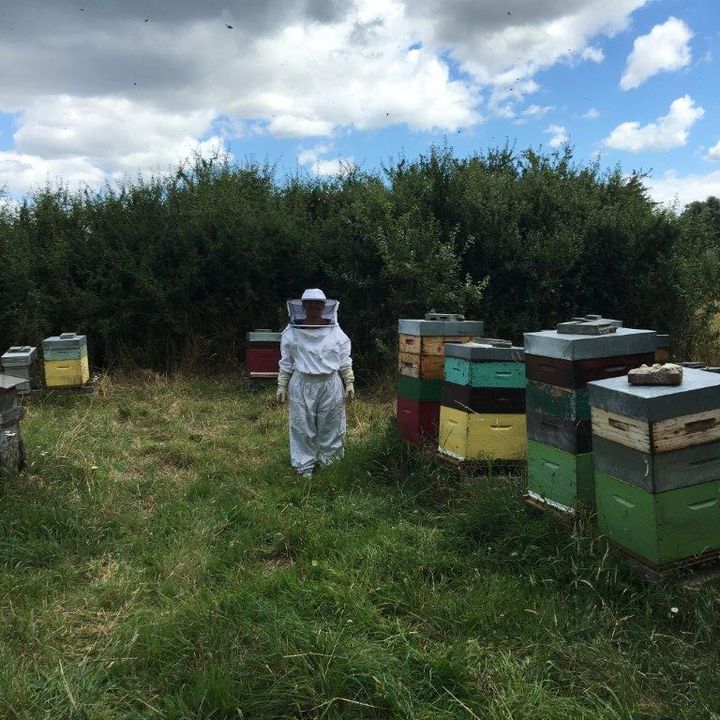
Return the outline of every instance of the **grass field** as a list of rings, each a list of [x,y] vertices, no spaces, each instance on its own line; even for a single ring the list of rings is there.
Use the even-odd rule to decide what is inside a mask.
[[[690,592],[673,583],[647,585],[612,558],[584,522],[570,530],[552,518],[529,513],[517,500],[520,479],[464,473],[401,447],[391,432],[391,404],[365,392],[349,411],[349,450],[343,462],[304,482],[289,471],[286,446],[286,409],[275,407],[271,391],[245,392],[239,380],[195,381],[148,376],[132,382],[102,380],[95,396],[56,393],[31,399],[24,431],[31,465],[26,475],[6,480],[0,488],[0,717],[29,719],[212,718],[419,718],[425,719],[720,718],[720,626],[716,588]]]

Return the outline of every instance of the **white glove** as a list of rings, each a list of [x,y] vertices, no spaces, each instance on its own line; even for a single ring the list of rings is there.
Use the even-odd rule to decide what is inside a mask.
[[[354,377],[352,366],[348,366],[339,370],[339,373],[344,385],[345,391],[345,396],[347,400],[351,401],[355,398]]]
[[[279,371],[278,376],[277,388],[276,397],[277,401],[284,404],[287,400],[288,395],[287,390],[290,377],[290,374],[284,371]]]

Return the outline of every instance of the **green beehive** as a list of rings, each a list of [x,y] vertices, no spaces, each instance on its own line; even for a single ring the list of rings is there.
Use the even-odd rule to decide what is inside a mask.
[[[654,569],[720,551],[720,375],[684,367],[682,384],[673,386],[630,385],[626,377],[588,383],[591,406],[598,528],[616,545]]]
[[[579,454],[568,452],[541,442],[528,440],[528,478],[532,479],[530,489],[544,504],[562,511],[574,508],[578,503],[591,508],[594,502],[592,453]]]
[[[599,471],[595,473],[595,484],[598,524],[601,532],[630,554],[651,567],[656,568],[720,549],[720,480],[654,494]]]
[[[529,380],[527,383],[526,394],[527,405],[534,410],[551,416],[570,421],[590,421],[590,407],[587,389],[575,389],[565,388]]]

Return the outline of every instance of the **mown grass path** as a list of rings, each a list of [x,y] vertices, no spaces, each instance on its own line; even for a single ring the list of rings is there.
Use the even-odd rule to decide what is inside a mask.
[[[349,451],[344,461],[308,482],[294,476],[287,465],[286,410],[275,406],[271,391],[246,392],[238,381],[167,380],[150,376],[136,382],[103,381],[94,396],[55,393],[29,400],[25,433],[31,465],[26,475],[5,480],[0,487],[0,718],[36,719],[219,718],[413,718],[417,719],[720,718],[720,634],[716,588],[690,593],[673,584],[646,585],[606,553],[605,544],[582,524],[572,529],[528,512],[517,500],[518,479],[464,473],[402,448],[388,429],[392,406],[366,393],[349,410]]]

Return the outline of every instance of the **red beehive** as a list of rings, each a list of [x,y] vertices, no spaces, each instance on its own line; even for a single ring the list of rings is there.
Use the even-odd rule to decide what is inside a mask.
[[[246,345],[245,370],[247,378],[252,380],[261,379],[276,379],[279,371],[278,365],[281,354],[280,347],[281,333],[265,329],[247,332]]]
[[[397,420],[400,433],[404,440],[417,445],[423,441],[437,444],[440,409],[440,402],[419,401],[399,396],[397,400]]]

